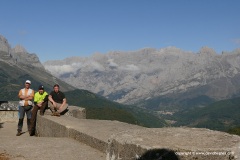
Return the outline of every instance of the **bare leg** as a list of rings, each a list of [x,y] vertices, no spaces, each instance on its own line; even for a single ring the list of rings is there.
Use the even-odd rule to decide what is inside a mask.
[[[57,107],[53,106],[52,102],[48,101],[48,105],[50,109],[52,112],[52,113],[56,112],[56,108]]]
[[[61,107],[60,106],[63,104],[57,104],[58,107],[59,105],[58,110],[58,112],[61,113],[67,109],[68,108],[68,104],[66,104]]]

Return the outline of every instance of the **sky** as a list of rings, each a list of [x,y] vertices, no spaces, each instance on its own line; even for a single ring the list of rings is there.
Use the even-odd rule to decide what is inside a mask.
[[[105,54],[111,51],[133,51],[145,48],[154,48],[158,49],[173,46],[186,51],[191,51],[197,53],[202,47],[207,46],[214,49],[218,53],[225,51],[232,51],[237,48],[240,48],[240,0],[0,0],[0,34],[7,38],[11,46],[22,45],[28,52],[37,54],[41,62],[52,60],[58,60],[74,56],[87,57],[97,53]]]

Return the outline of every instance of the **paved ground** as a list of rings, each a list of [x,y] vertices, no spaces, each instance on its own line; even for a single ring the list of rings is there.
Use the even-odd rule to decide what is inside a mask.
[[[30,137],[27,131],[26,126],[26,122],[24,122],[24,127],[23,132],[26,132],[20,136],[16,136],[17,122],[7,122],[3,124],[3,128],[0,128],[0,160],[6,159],[2,158],[6,156],[11,159],[16,160],[29,160],[27,159],[40,160],[44,159],[47,160],[56,160],[54,159],[63,160],[93,160],[97,159],[100,160],[105,160],[106,156],[105,154],[82,143],[80,143],[72,139],[68,138],[61,138],[39,137],[34,136]]]

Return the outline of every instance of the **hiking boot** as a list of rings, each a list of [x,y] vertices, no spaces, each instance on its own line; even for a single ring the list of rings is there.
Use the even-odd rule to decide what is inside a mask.
[[[36,134],[33,132],[29,132],[30,137],[31,136],[34,136]]]
[[[55,116],[58,116],[59,118],[60,114],[59,112],[55,112]]]
[[[21,131],[18,131],[16,135],[16,136],[20,136],[21,135]]]
[[[59,118],[60,114],[59,112],[54,112],[50,115],[53,116],[58,116]]]

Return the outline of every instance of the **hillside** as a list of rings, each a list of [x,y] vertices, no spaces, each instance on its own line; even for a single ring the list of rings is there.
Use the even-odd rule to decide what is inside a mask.
[[[240,136],[240,127],[232,127],[234,128],[230,128],[227,132],[231,134],[235,134]],[[240,126],[240,125],[239,124],[239,126]]]
[[[52,90],[52,86],[56,83],[60,84],[63,91],[74,90],[74,87],[69,85],[53,76],[49,73],[43,68],[36,67],[30,64],[26,64],[21,62],[15,63],[13,59],[9,56],[8,60],[6,58],[8,54],[6,52],[0,51],[1,58],[0,59],[0,87],[1,91],[0,96],[1,96],[1,100],[18,100],[17,95],[19,90],[24,87],[24,82],[28,79],[32,81],[32,85],[31,86],[35,91],[41,83],[47,90],[48,91]],[[5,59],[1,59],[4,57],[5,55]]]
[[[124,105],[114,102],[111,101],[105,98],[85,90],[81,90],[77,89],[72,91],[65,92],[68,101],[70,105],[74,105],[86,108],[87,112],[87,118],[92,119],[116,120],[133,124],[135,124],[147,127],[160,127],[167,126],[166,122],[162,119],[155,116],[147,110],[141,109],[135,106],[130,106]]]
[[[172,119],[177,121],[178,122],[173,125],[176,126],[187,126],[194,127],[207,128],[215,130],[226,131],[233,132],[231,133],[237,132],[238,128],[236,128],[240,126],[240,105],[239,107],[240,101],[240,97],[236,98],[226,100],[222,100],[211,104],[205,107],[192,109],[193,110],[187,110],[175,113],[172,117],[174,118]]]

